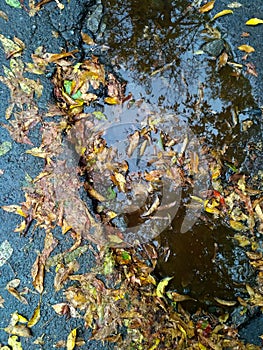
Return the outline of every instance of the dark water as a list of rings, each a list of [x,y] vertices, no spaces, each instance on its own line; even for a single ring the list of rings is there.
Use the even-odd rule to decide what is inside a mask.
[[[197,54],[204,43],[204,33],[207,17],[201,14],[187,1],[171,1],[152,0],[146,1],[132,0],[123,2],[118,0],[104,0],[106,11],[104,19],[106,29],[101,40],[109,47],[107,55],[112,58],[111,62],[119,73],[127,82],[126,94],[131,92],[135,100],[143,100],[149,110],[153,110],[164,117],[157,125],[161,129],[166,115],[174,115],[175,119],[185,122],[191,136],[198,140],[198,148],[205,146],[216,151],[225,150],[224,159],[243,171],[252,172],[245,150],[248,142],[252,143],[261,134],[260,123],[261,117],[251,92],[250,83],[242,74],[237,78],[232,67],[228,66],[218,69],[216,60],[208,54]],[[189,198],[187,193],[189,189],[185,188],[182,193],[179,208],[171,223],[155,240],[160,256],[156,272],[159,277],[174,276],[169,286],[179,292],[187,294],[205,304],[213,303],[214,297],[231,300],[244,292],[245,283],[252,280],[252,272],[245,254],[232,239],[234,232],[210,217],[203,219],[201,214],[188,229],[181,230],[184,219],[189,213],[184,204]],[[141,123],[147,113],[138,112],[137,108],[117,107],[108,106],[104,112],[113,123],[115,132],[111,134],[111,143],[117,142],[120,134],[127,138],[133,131],[127,129],[127,123]],[[176,124],[171,117],[168,122],[169,130],[176,129]],[[252,121],[252,127],[248,130],[244,129],[243,121]],[[228,43],[229,55],[235,60],[235,52]],[[210,184],[206,182],[207,190]],[[130,216],[136,221],[136,216]]]

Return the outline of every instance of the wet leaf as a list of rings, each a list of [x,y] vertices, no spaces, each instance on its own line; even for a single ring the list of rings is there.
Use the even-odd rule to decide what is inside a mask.
[[[74,349],[76,344],[77,328],[76,328],[72,330],[69,335],[67,339],[67,350],[72,350]]]
[[[231,10],[224,10],[222,11],[221,11],[214,16],[214,17],[210,20],[213,21],[218,18],[229,14],[233,14],[233,11]]]
[[[7,58],[20,56],[24,48],[24,45],[22,46],[19,45],[10,39],[6,38],[4,35],[0,34],[0,40],[2,44],[7,57]]]
[[[90,45],[95,45],[95,43],[91,37],[87,34],[83,32],[81,32],[82,39],[85,44]]]
[[[8,21],[9,20],[7,15],[4,11],[0,11],[0,17],[4,19],[6,21]]]
[[[248,53],[255,52],[255,50],[252,46],[248,45],[240,45],[238,48],[239,50],[244,51]]]
[[[11,294],[17,299],[24,304],[27,305],[28,303],[25,297],[15,289],[20,285],[20,280],[18,279],[13,279],[7,283],[6,288],[10,294]],[[19,322],[22,322],[20,318]]]
[[[16,336],[11,336],[8,340],[8,346],[9,344],[12,348],[12,350],[23,350],[21,343],[21,342],[18,341],[18,337]]]
[[[0,295],[0,307],[3,308],[4,308],[4,302],[5,302],[4,298]]]
[[[27,216],[27,214],[25,213],[20,205],[13,204],[11,205],[3,205],[1,208],[6,211],[10,213],[14,213],[24,217],[25,219]]]
[[[16,8],[20,8],[22,7],[19,0],[5,0],[6,3],[10,6]]]
[[[8,141],[4,141],[1,145],[0,143],[0,156],[2,156],[9,152],[12,148],[12,143]]]
[[[7,261],[11,256],[13,252],[13,249],[9,242],[6,240],[0,244],[0,267],[6,263]]]
[[[33,280],[33,284],[35,288],[40,294],[43,292],[44,286],[44,276],[45,270],[44,265],[42,261],[40,256],[38,256],[35,262],[32,267],[31,272],[31,273]]]
[[[258,73],[257,73],[255,65],[251,62],[247,62],[249,63],[246,63],[247,71],[247,73],[252,75],[256,77],[258,77]]]
[[[229,8],[239,8],[243,6],[241,3],[237,2],[233,2],[229,4],[226,6]]]
[[[202,6],[199,10],[200,13],[205,13],[213,9],[215,1],[216,0],[212,0],[214,1],[211,1]]]
[[[229,221],[231,228],[232,228],[237,231],[245,230],[246,228],[246,226],[241,223],[241,222],[233,220],[231,220]]]
[[[223,52],[219,57],[217,66],[219,70],[226,65],[226,64],[228,60],[228,54],[225,52]],[[220,174],[213,173],[212,176],[214,179],[218,177],[219,176],[216,176]]]
[[[162,297],[163,297],[165,292],[165,288],[168,284],[171,279],[173,279],[173,277],[166,277],[160,281],[157,286],[156,291],[156,295],[161,298]]]
[[[254,26],[259,24],[263,24],[263,20],[258,18],[252,18],[250,19],[244,24],[249,25],[250,25]]]
[[[120,102],[118,98],[119,97],[105,97],[104,101],[106,101],[104,102],[110,105],[113,105],[120,104]]]
[[[32,316],[28,322],[27,326],[30,328],[34,326],[40,319],[40,302],[34,311],[33,315]]]
[[[232,306],[236,305],[236,301],[231,301],[225,300],[215,297],[214,296],[215,301],[216,301],[220,304],[226,306]]]
[[[133,153],[137,147],[139,143],[140,138],[140,134],[139,131],[135,131],[133,135],[129,136],[129,145],[127,151],[127,156],[130,157],[131,157]]]
[[[26,325],[22,324],[18,324],[13,326],[9,326],[3,329],[9,334],[16,335],[20,337],[27,337],[25,338],[31,337],[31,332],[29,328]]]
[[[187,295],[183,295],[175,292],[171,292],[169,291],[166,293],[169,298],[173,301],[176,302],[180,302],[188,300],[196,300]]]

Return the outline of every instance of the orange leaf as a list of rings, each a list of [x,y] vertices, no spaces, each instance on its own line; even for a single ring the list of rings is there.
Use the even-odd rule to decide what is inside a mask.
[[[211,1],[202,6],[199,10],[200,13],[205,13],[213,9],[215,1],[216,0],[212,0],[214,1]]]

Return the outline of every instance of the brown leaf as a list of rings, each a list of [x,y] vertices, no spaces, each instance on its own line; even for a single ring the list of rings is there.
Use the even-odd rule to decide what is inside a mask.
[[[258,77],[258,72],[257,74],[256,68],[254,64],[249,62],[250,63],[245,64],[247,68],[247,73],[252,75],[256,77]]]
[[[43,292],[44,286],[44,276],[45,270],[44,265],[42,262],[41,255],[38,255],[38,256],[35,262],[32,267],[31,272],[31,273],[33,280],[33,285],[37,291],[41,294]]]
[[[214,1],[211,1],[202,6],[199,10],[200,13],[205,13],[213,9],[215,1],[216,0],[212,0]]]

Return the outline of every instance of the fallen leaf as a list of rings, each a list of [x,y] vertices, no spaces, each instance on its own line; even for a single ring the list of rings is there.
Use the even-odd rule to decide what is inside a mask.
[[[237,231],[245,230],[246,229],[245,224],[244,226],[241,222],[233,220],[231,220],[229,221],[231,228],[232,228]]]
[[[76,328],[72,330],[68,336],[67,341],[67,350],[72,350],[74,349],[76,344],[77,328]]]
[[[255,52],[255,50],[252,46],[248,45],[240,45],[238,48],[239,50],[244,51],[248,53]]]
[[[261,19],[256,18],[252,18],[250,19],[244,24],[249,25],[250,25],[254,26],[259,24],[263,24],[263,20]]]
[[[215,301],[216,301],[220,304],[226,306],[232,306],[236,305],[236,301],[229,301],[225,300],[215,297],[214,296]]]
[[[247,68],[247,73],[252,75],[256,77],[258,77],[258,73],[257,73],[255,65],[252,63],[250,62],[245,64]]]
[[[27,326],[30,328],[34,326],[40,319],[40,302],[34,311],[32,316],[28,322]]]
[[[10,6],[16,8],[20,8],[22,7],[19,0],[5,0],[6,3]]]
[[[9,242],[6,240],[0,244],[0,267],[6,263],[7,261],[11,256],[13,252],[13,249]]]
[[[219,12],[210,20],[213,21],[218,18],[229,14],[233,14],[233,11],[231,10],[224,10]]]
[[[0,307],[3,308],[4,308],[4,302],[5,302],[4,298],[0,295]]]
[[[215,1],[216,0],[212,0],[214,1],[211,1],[202,6],[199,10],[200,13],[205,13],[211,10],[212,9],[213,9]]]
[[[2,206],[1,208],[6,211],[9,212],[11,212],[17,214],[26,218],[27,216],[27,215],[23,210],[21,206],[17,205],[10,205],[8,206]]]
[[[163,298],[161,297],[163,297],[165,292],[165,288],[168,284],[171,279],[173,279],[173,277],[165,277],[165,278],[161,280],[158,284],[156,289],[156,293],[157,297]]]
[[[13,326],[9,326],[3,329],[9,334],[16,335],[20,337],[27,337],[25,338],[31,337],[31,332],[29,328],[26,325],[22,324],[18,324]]]
[[[233,2],[229,4],[226,6],[229,8],[239,8],[243,6],[241,3],[237,2]]]
[[[4,141],[1,145],[0,143],[0,156],[2,156],[9,152],[12,148],[12,143],[8,141]]]
[[[110,105],[113,105],[120,104],[120,102],[118,98],[119,97],[105,97],[104,102]]]
[[[10,294],[11,294],[21,302],[26,305],[28,304],[28,303],[25,297],[15,289],[20,285],[20,280],[18,279],[13,279],[7,283],[6,288]],[[18,321],[21,322],[21,320]]]
[[[33,285],[37,291],[41,294],[43,292],[44,286],[44,276],[45,270],[44,265],[41,259],[40,255],[39,254],[35,262],[32,267],[31,272],[31,273],[33,280]]]
[[[7,15],[4,11],[0,11],[0,17],[7,21],[9,20]]]
[[[14,336],[9,337],[8,342],[8,346],[9,344],[12,348],[12,350],[23,350],[21,343],[21,342],[18,341],[18,337],[14,335]]]

